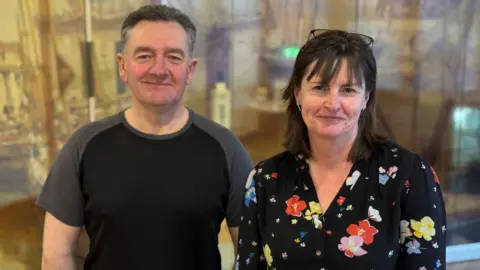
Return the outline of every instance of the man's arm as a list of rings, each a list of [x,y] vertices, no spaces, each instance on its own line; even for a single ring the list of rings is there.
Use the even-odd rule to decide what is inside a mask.
[[[89,238],[85,229],[85,227],[83,227],[77,242],[77,246],[75,251],[74,254],[75,261],[77,269],[84,269],[84,266],[85,260],[89,252],[90,239]]]
[[[239,227],[228,227],[229,231],[231,237],[234,250],[234,259],[236,259],[237,253],[237,245],[238,241]]]
[[[233,258],[234,262],[233,266],[233,270],[235,270],[236,266],[237,253],[237,245],[238,241],[239,227],[230,227],[230,226],[228,227],[229,231],[231,237],[234,250],[234,256]]]
[[[67,225],[59,220],[49,213],[46,213],[43,237],[42,270],[75,270],[75,251],[77,246],[77,242],[81,231],[81,227],[78,227]]]
[[[68,140],[59,152],[51,168],[41,192],[37,197],[36,204],[46,212],[43,239],[42,269],[46,270],[67,269],[65,270],[75,269],[75,252],[77,248],[77,243],[84,224],[84,201],[83,197],[80,177],[82,168],[80,166],[84,149],[92,136],[101,130],[102,126],[96,125],[87,125],[77,130]]]

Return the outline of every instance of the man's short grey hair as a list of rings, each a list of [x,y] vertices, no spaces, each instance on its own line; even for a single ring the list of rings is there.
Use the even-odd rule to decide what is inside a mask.
[[[154,21],[176,22],[182,26],[186,32],[188,37],[188,41],[189,51],[190,57],[193,53],[196,36],[196,27],[187,15],[175,8],[164,5],[146,5],[130,13],[125,19],[122,25],[121,30],[121,45],[123,49],[128,39],[128,35],[131,29],[141,21],[149,21],[156,22]]]

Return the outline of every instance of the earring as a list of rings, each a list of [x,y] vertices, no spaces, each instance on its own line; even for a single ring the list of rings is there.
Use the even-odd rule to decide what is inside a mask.
[[[301,110],[302,112],[301,105],[300,104],[297,104],[297,106],[300,112]]]

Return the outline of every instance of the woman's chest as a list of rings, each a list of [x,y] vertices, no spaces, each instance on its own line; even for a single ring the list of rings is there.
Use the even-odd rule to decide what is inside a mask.
[[[347,267],[356,267],[360,265],[369,269],[389,269],[398,252],[399,232],[399,227],[395,225],[400,223],[400,209],[395,196],[387,196],[369,187],[368,183],[356,183],[355,192],[351,192],[350,187],[344,187],[330,197],[331,202],[327,211],[323,212],[317,197],[319,192],[307,184],[301,184],[294,187],[292,192],[281,192],[268,194],[269,199],[265,207],[265,224],[262,237],[263,242],[269,246],[271,255],[276,266],[305,265],[312,263],[334,269],[341,265]]]

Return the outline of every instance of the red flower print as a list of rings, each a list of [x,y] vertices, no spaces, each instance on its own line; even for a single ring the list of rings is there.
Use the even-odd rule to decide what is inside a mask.
[[[431,171],[432,171],[434,177],[434,181],[439,184],[440,184],[439,178],[438,177],[434,169],[432,168],[434,167],[431,167]]]
[[[340,197],[337,199],[337,202],[339,205],[340,206],[343,204],[346,199],[346,198],[342,196],[338,196]]]
[[[297,217],[300,217],[301,215],[301,211],[305,210],[307,207],[307,205],[305,201],[298,200],[301,198],[297,195],[294,195],[294,196],[286,201],[287,206],[286,210],[286,214]]]
[[[359,236],[363,238],[365,244],[367,245],[371,244],[374,240],[374,235],[379,232],[378,231],[375,227],[371,226],[368,220],[364,220],[360,221],[358,226],[355,224],[350,224],[346,231],[351,235],[353,236],[355,235]]]
[[[273,173],[272,172],[271,177],[277,179],[278,175],[277,173]]]

